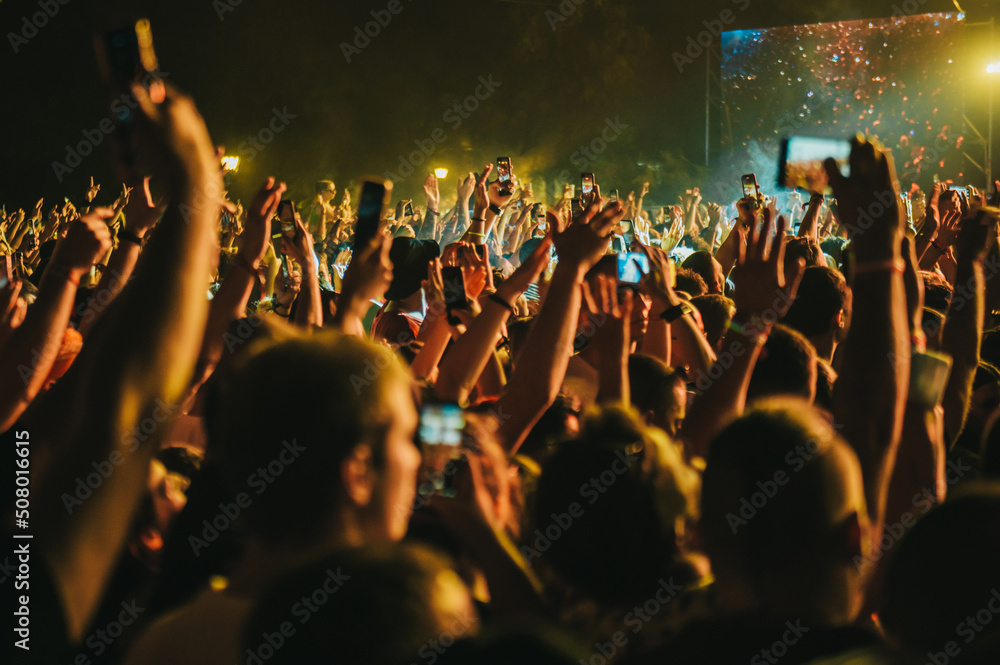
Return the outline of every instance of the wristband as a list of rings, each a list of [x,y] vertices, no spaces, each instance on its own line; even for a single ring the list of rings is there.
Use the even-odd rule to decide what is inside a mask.
[[[508,310],[511,314],[515,313],[514,307],[506,301],[495,292],[493,292],[488,294],[487,298],[492,301],[502,306]]]
[[[433,210],[428,208],[428,212],[433,215],[435,216],[439,215],[439,211],[437,210]]]
[[[483,233],[471,231],[466,231],[466,234],[469,235],[481,237],[485,238],[485,234]]]
[[[495,214],[498,215],[501,213],[501,208],[495,204],[491,203],[490,204],[488,208],[488,209]]]
[[[665,310],[659,317],[668,323],[672,323],[679,319],[686,314],[690,313],[690,305],[683,302]]]
[[[485,218],[478,218],[475,217],[471,218],[472,223],[473,222],[481,222],[485,223]]]
[[[143,241],[141,237],[134,233],[124,228],[120,228],[117,235],[119,241],[125,241],[133,243],[141,247]]]

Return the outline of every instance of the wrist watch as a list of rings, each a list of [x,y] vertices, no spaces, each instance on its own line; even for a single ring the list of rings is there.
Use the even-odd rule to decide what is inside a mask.
[[[674,322],[686,314],[691,313],[691,305],[686,302],[682,302],[667,309],[660,315],[662,319],[668,323]]]

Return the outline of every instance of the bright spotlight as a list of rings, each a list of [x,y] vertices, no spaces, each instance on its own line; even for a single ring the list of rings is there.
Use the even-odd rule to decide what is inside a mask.
[[[438,168],[434,170],[435,176],[440,179],[447,177],[448,173],[448,169],[444,168]]]

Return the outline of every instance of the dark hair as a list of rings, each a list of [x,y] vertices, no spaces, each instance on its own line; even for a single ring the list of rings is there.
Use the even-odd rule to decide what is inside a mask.
[[[817,355],[814,347],[802,334],[784,325],[778,324],[773,326],[752,373],[747,394],[748,400],[775,395],[792,395],[808,398],[814,397],[815,385],[815,368]]]
[[[697,273],[692,270],[685,268],[678,268],[676,271],[675,290],[682,291],[693,297],[695,297],[707,294],[708,288],[704,279]]]
[[[260,594],[244,625],[242,654],[249,652],[270,665],[313,665],[341,663],[380,665],[415,661],[422,646],[448,632],[454,640],[479,622],[470,603],[466,614],[461,607],[442,607],[442,599],[461,604],[442,583],[465,587],[450,567],[448,560],[425,547],[409,544],[344,550],[282,575]]]
[[[846,281],[840,272],[829,267],[809,266],[805,271],[799,285],[796,297],[782,321],[783,324],[801,333],[807,337],[818,337],[828,333],[833,324],[833,319],[844,307],[847,301],[847,286]]]
[[[676,520],[694,514],[697,491],[697,474],[684,463],[681,451],[656,429],[644,427],[631,412],[618,408],[609,408],[588,418],[576,438],[562,443],[545,462],[532,499],[531,521],[523,536],[521,551],[532,564],[535,558],[558,579],[599,603],[626,604],[642,601],[661,579],[677,570]]]
[[[942,313],[947,312],[954,292],[953,288],[944,277],[934,272],[922,270],[918,272],[922,279],[924,287],[924,303],[926,307]]]
[[[706,285],[706,293],[708,290],[707,285],[715,282],[716,275],[715,270],[715,266],[716,262],[711,252],[706,250],[696,251],[687,257],[681,264],[682,268],[692,270],[700,276]],[[691,293],[692,296],[702,294],[697,294]]]
[[[785,243],[784,268],[787,272],[796,264],[799,258],[803,259],[806,267],[815,266],[825,266],[825,259],[823,258],[822,251],[818,243],[810,237],[789,237]]]
[[[960,640],[961,652],[951,663],[995,663],[1000,641],[1000,622],[983,621],[975,634],[967,622],[981,610],[990,610],[1000,596],[1000,568],[996,565],[1000,550],[1000,485],[983,483],[958,490],[950,494],[947,500],[921,517],[890,554],[885,573],[884,602],[879,615],[888,634],[906,648],[922,653],[942,651],[946,644],[966,635],[962,627],[976,638]]]
[[[668,411],[674,404],[674,389],[679,385],[686,385],[682,374],[658,359],[639,354],[631,354],[628,360],[630,399],[632,406],[641,414],[647,411],[661,412]]]
[[[800,399],[785,397],[759,401],[745,414],[725,427],[710,443],[703,480],[701,529],[710,559],[723,558],[751,584],[764,586],[760,593],[773,593],[766,587],[769,576],[788,574],[789,570],[809,568],[811,557],[829,546],[830,513],[846,490],[837,461],[832,460],[832,450],[839,440],[830,426],[817,411]],[[758,492],[767,499],[766,507],[747,514],[744,502],[750,503]]]
[[[391,350],[356,337],[319,333],[276,343],[264,342],[240,360],[219,383],[215,417],[211,418],[210,445],[218,452],[221,468],[234,498],[242,492],[252,497],[252,505],[244,511],[248,526],[261,541],[271,543],[307,543],[320,537],[336,509],[340,488],[339,467],[358,444],[369,443],[377,463],[384,453],[381,444],[391,416],[386,407],[384,392],[391,381],[409,381],[408,373]],[[273,479],[280,475],[280,483],[269,484],[260,470],[264,469]],[[269,404],[266,413],[256,409],[257,404]]]
[[[696,307],[701,315],[706,337],[710,345],[715,347],[727,330],[735,311],[735,304],[731,299],[720,294],[705,294],[690,298],[690,303]]]

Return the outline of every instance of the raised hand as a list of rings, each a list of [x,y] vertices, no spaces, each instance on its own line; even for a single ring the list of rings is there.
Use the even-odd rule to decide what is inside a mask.
[[[302,221],[297,210],[293,215],[294,233],[291,237],[282,236],[283,252],[299,264],[311,271],[316,266],[316,261],[312,236]]]
[[[771,237],[772,217],[770,211],[765,209],[763,222],[759,232],[755,225],[749,228],[746,246],[741,245],[736,265],[731,274],[735,287],[733,299],[737,309],[736,318],[743,322],[754,322],[761,326],[766,326],[784,316],[793,300],[805,268],[804,260],[800,258],[789,276],[784,274],[784,238],[788,221],[782,216],[777,219],[777,233]]]
[[[1000,208],[979,208],[974,218],[963,221],[956,235],[955,242],[955,254],[958,261],[964,260],[981,261],[985,259],[989,247],[996,242],[998,218],[1000,220]]]
[[[550,251],[552,244],[551,237],[546,236],[521,264],[497,289],[497,294],[508,303],[512,303],[526,291],[548,265],[550,257]]]
[[[141,237],[157,222],[165,207],[165,201],[161,200],[156,202],[153,201],[150,189],[150,176],[143,178],[141,195],[134,197],[129,196],[125,211],[125,228]]]
[[[94,180],[92,175],[90,178],[90,185],[85,194],[85,199],[89,204],[93,201],[97,194],[100,190],[100,184],[95,185]]]
[[[560,261],[575,265],[585,273],[605,254],[610,243],[610,236],[624,215],[624,210],[620,202],[616,201],[607,206],[604,210],[600,210],[601,201],[599,199],[586,208],[581,215],[566,225],[563,220],[562,216],[549,210],[546,219],[553,229],[553,240]]]
[[[958,235],[961,225],[962,217],[960,212],[956,210],[951,210],[943,214],[938,231],[936,243],[941,250],[946,251],[948,247],[952,245]]]
[[[50,264],[53,268],[64,270],[78,284],[80,279],[111,248],[111,238],[108,223],[115,213],[109,208],[95,208],[92,212],[69,225],[66,237],[57,243]]]
[[[262,185],[249,205],[245,227],[240,239],[239,251],[248,262],[252,268],[257,269],[267,253],[271,232],[271,220],[275,215],[280,204],[282,194],[286,191],[286,183],[276,183],[274,177],[269,177]]]
[[[425,179],[423,185],[423,189],[428,207],[430,210],[437,211],[439,204],[439,192],[438,179],[433,173],[429,173]]]
[[[459,205],[463,202],[467,202],[472,195],[477,183],[475,175],[470,171],[465,179],[459,177],[458,180],[457,192]]]

